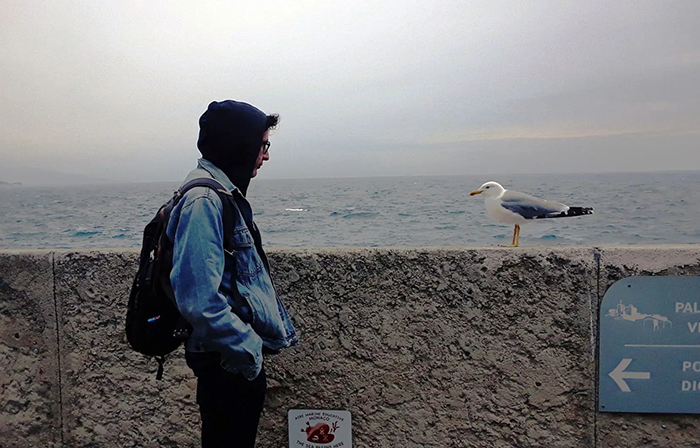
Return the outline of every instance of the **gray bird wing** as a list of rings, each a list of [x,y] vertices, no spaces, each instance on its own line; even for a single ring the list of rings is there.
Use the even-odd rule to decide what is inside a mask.
[[[501,205],[505,208],[524,217],[526,219],[536,219],[554,217],[558,216],[567,211],[569,207],[561,203],[553,201],[549,201],[531,196],[527,194],[509,190],[506,191],[501,198]]]

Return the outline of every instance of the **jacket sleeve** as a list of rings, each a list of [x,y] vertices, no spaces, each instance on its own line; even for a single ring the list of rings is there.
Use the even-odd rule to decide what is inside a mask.
[[[251,381],[257,376],[262,366],[262,340],[253,330],[249,324],[243,322],[231,309],[226,298],[219,290],[224,272],[225,260],[223,241],[222,206],[219,199],[209,193],[190,200],[183,198],[184,203],[180,211],[173,242],[173,266],[170,277],[176,301],[181,314],[206,341],[208,346],[222,354],[222,367],[233,373],[241,373]]]

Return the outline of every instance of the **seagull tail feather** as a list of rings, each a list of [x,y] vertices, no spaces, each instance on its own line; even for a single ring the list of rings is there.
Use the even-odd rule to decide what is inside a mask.
[[[589,207],[571,207],[566,211],[566,216],[575,216],[588,215],[593,214],[593,208]]]

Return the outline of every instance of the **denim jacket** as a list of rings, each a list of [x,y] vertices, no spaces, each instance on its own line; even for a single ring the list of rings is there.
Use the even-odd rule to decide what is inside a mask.
[[[197,168],[189,173],[184,183],[201,176],[214,178],[236,197],[240,206],[234,208],[233,252],[224,250],[221,200],[215,191],[206,187],[195,187],[189,190],[172,210],[166,233],[173,243],[173,266],[170,277],[177,305],[184,318],[193,326],[193,331],[186,343],[186,350],[192,352],[220,352],[222,368],[233,373],[241,373],[250,380],[255,379],[262,367],[262,346],[274,351],[297,345],[298,338],[286,309],[277,296],[261,245],[257,249],[249,224],[257,232],[248,202],[222,171],[205,159],[199,159]],[[245,303],[233,299],[232,287],[237,287]],[[249,215],[247,224],[243,214]],[[231,284],[234,276],[236,285]]]

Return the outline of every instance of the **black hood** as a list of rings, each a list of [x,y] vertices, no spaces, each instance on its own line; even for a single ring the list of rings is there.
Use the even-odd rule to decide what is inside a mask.
[[[229,100],[218,102],[212,102],[199,120],[200,131],[197,146],[203,157],[211,162],[223,171],[235,186],[245,195],[249,184],[262,143],[263,135],[266,129],[267,118],[266,114],[250,104]]]

